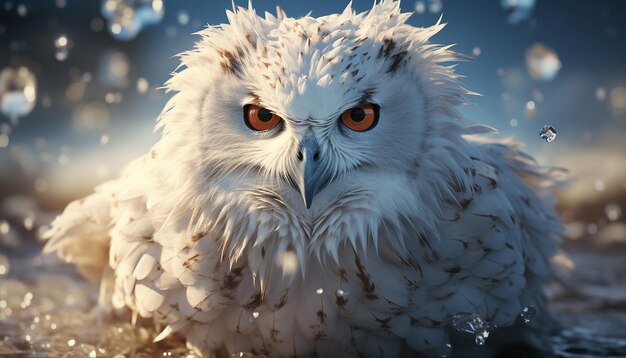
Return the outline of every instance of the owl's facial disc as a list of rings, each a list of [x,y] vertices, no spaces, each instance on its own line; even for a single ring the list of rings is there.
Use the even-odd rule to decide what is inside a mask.
[[[290,185],[299,192],[307,209],[311,207],[314,197],[330,183],[337,174],[332,171],[328,162],[332,158],[322,158],[320,143],[312,126],[303,133],[297,136],[300,138],[295,155],[297,160],[291,162],[285,175]],[[345,129],[354,133],[367,132],[378,124],[380,106],[369,103],[356,106],[344,111],[336,120],[329,119]],[[249,129],[257,133],[268,134],[283,129],[285,120],[268,109],[255,104],[248,104],[243,107],[244,121]],[[292,155],[286,155],[292,160]]]

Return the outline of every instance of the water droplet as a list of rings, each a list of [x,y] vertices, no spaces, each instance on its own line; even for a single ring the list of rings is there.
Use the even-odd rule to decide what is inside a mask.
[[[523,322],[528,324],[531,320],[536,314],[536,309],[535,307],[531,305],[532,306],[527,306],[523,307],[522,312],[521,310],[520,317],[522,318]]]
[[[129,83],[128,81],[128,77],[130,70],[130,62],[128,57],[124,52],[116,51],[117,52],[112,51],[104,54],[100,59],[98,74],[98,76],[103,85],[108,88],[113,88],[122,89],[127,87]]]
[[[596,99],[599,101],[604,101],[606,97],[606,89],[602,87],[597,87],[595,93]]]
[[[324,291],[323,288],[319,288],[316,290],[316,294],[320,295],[323,294]]]
[[[452,316],[452,325],[457,331],[469,333],[475,335],[475,342],[479,345],[483,345],[489,335],[489,324],[480,318],[479,314],[473,313],[458,313]]]
[[[74,109],[72,118],[74,128],[87,130],[100,129],[107,127],[110,119],[110,111],[104,103],[96,101],[91,101],[93,102],[82,103]]]
[[[23,66],[18,68],[5,68],[0,73],[0,111],[5,115],[16,121],[18,117],[24,116],[30,113],[34,107],[37,97],[37,83],[36,78],[32,71]]]
[[[621,212],[621,208],[618,204],[612,203],[605,206],[605,213],[607,217],[610,221],[614,221],[618,220],[621,216],[622,210]]]
[[[594,186],[595,190],[600,191],[604,191],[606,186],[604,180],[602,179],[596,179],[594,182]]]
[[[187,25],[188,24],[190,20],[189,16],[187,12],[183,10],[178,13],[178,20],[179,24],[183,25]]]
[[[473,56],[476,57],[480,56],[481,52],[481,51],[480,47],[474,47],[472,51]]]
[[[510,120],[510,123],[511,127],[517,127],[518,125],[518,120],[514,118]]]
[[[3,276],[8,274],[10,270],[10,264],[8,259],[5,255],[1,254],[0,255],[0,276]]]
[[[256,311],[252,313],[252,315],[255,319],[259,317],[259,312],[256,312]]]
[[[90,358],[94,358],[97,357],[97,354],[95,350],[94,350],[90,352],[89,355]]]
[[[58,157],[58,161],[59,165],[63,166],[67,166],[69,163],[69,157],[67,155],[63,154],[62,154]]]
[[[26,16],[28,11],[27,7],[23,4],[19,4],[16,10],[19,16],[24,17]]]
[[[619,113],[623,113],[626,109],[626,88],[619,86],[612,89],[609,96],[609,100],[612,107],[615,112]]]
[[[56,6],[57,8],[61,8],[61,9],[66,7],[67,5],[67,1],[65,0],[56,0]]]
[[[526,110],[526,116],[529,118],[535,118],[537,114],[536,105],[537,104],[533,101],[528,101],[526,104],[525,108]]]
[[[431,13],[440,13],[442,10],[442,4],[441,0],[429,0],[429,3],[428,8]]]
[[[72,42],[70,38],[65,34],[61,34],[56,38],[54,42],[55,50],[55,58],[59,61],[63,61],[67,58],[69,54],[69,50],[70,50],[72,46]]]
[[[9,141],[9,136],[5,134],[0,134],[0,148],[5,148],[9,145],[10,139]]]
[[[489,335],[489,332],[487,331],[483,331],[480,333],[476,334],[475,339],[475,343],[478,345],[484,345]]]
[[[562,65],[555,51],[540,43],[535,43],[526,53],[526,57],[525,57],[527,69],[533,79],[541,81],[550,81],[554,79],[559,71]]]
[[[23,223],[25,229],[29,231],[30,231],[33,229],[34,225],[34,219],[33,217],[29,215],[30,216],[25,217]]]
[[[501,7],[509,12],[507,20],[510,24],[515,24],[527,20],[530,16],[535,5],[535,0],[501,0]]]
[[[67,343],[69,347],[73,347],[76,343],[75,339],[71,339],[67,341]]]
[[[415,10],[418,14],[422,14],[425,12],[426,8],[426,6],[424,2],[422,1],[417,1],[415,5]]]
[[[103,0],[101,10],[102,16],[108,20],[110,33],[118,40],[124,41],[133,40],[145,26],[157,24],[162,20],[164,11],[163,6],[163,0]]]
[[[554,127],[550,125],[546,125],[544,126],[543,126],[540,132],[540,138],[544,140],[549,143],[553,141],[556,137],[556,131]]]
[[[10,224],[5,220],[1,220],[0,223],[0,234],[7,234],[10,230]]]
[[[142,94],[146,93],[149,87],[149,85],[148,81],[144,78],[139,78],[136,83],[137,91]]]
[[[109,136],[107,135],[102,135],[100,139],[100,144],[102,145],[106,145],[109,141]]]
[[[284,251],[284,253],[280,262],[284,276],[293,276],[298,268],[298,260],[297,256],[295,252],[291,250]]]
[[[342,296],[346,295],[345,294],[345,293],[342,289],[338,289],[336,292],[336,295],[341,297]]]

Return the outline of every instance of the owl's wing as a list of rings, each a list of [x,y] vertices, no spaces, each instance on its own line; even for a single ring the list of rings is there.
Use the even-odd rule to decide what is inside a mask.
[[[94,282],[100,281],[102,274],[108,263],[109,237],[108,231],[111,223],[111,200],[105,192],[97,192],[86,197],[69,204],[61,215],[53,221],[51,229],[45,233],[43,237],[48,240],[44,248],[44,253],[56,252],[61,259],[76,266],[81,274]]]

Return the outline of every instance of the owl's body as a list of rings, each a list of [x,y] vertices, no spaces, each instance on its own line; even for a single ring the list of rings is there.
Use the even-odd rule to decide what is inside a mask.
[[[459,85],[451,68],[439,64],[457,58],[450,50],[426,42],[442,25],[417,29],[404,24],[409,14],[400,14],[398,2],[384,1],[367,13],[355,14],[349,7],[341,14],[315,18],[259,17],[249,7],[229,14],[230,25],[205,30],[195,49],[182,55],[184,68],[167,85],[177,92],[162,115],[163,138],[145,155],[131,163],[120,178],[100,186],[93,195],[72,203],[54,223],[47,249],[74,263],[87,276],[101,283],[102,303],[130,309],[143,317],[154,317],[167,327],[157,339],[179,331],[190,345],[203,354],[250,352],[272,356],[396,356],[414,351],[432,355],[448,354],[451,345],[464,345],[463,338],[452,334],[451,316],[458,313],[474,313],[498,327],[515,326],[523,306],[542,307],[541,286],[551,277],[550,259],[556,250],[561,227],[545,189],[554,182],[551,171],[539,166],[512,145],[479,138],[485,127],[467,126],[454,109],[469,92]],[[374,103],[381,114],[367,131],[353,131],[336,120],[344,111],[364,103]],[[267,108],[282,119],[278,127],[257,133],[240,117],[249,102]],[[307,170],[310,158],[318,164],[313,172]],[[302,152],[311,148],[314,142],[315,157]]]

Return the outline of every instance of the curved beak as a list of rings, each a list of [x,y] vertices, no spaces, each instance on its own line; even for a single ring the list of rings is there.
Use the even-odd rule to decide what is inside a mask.
[[[319,147],[316,139],[311,135],[307,135],[302,141],[297,154],[298,164],[298,172],[294,181],[290,176],[290,181],[294,187],[301,193],[306,208],[309,209],[316,194],[320,192],[328,183],[330,179],[325,170],[322,168]]]

